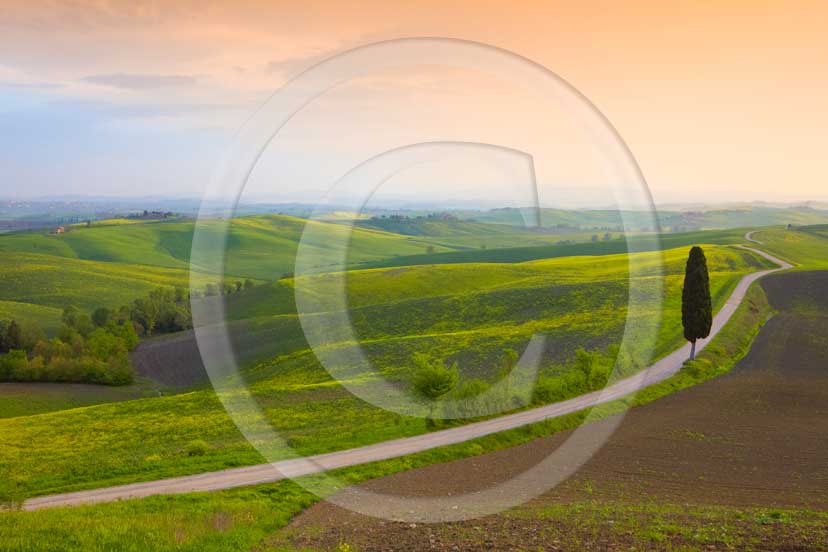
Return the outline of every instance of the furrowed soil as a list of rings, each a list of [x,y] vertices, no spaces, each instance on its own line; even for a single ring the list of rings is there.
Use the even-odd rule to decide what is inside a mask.
[[[609,441],[568,481],[520,508],[476,520],[443,524],[402,523],[368,518],[322,501],[305,512],[267,544],[276,548],[333,550],[346,544],[353,550],[567,550],[687,549],[828,550],[828,517],[823,512],[828,511],[828,389],[828,333],[828,272],[797,272],[772,275],[761,282],[773,306],[781,311],[762,328],[749,354],[728,374],[629,411]],[[507,450],[408,471],[362,484],[373,491],[409,496],[448,496],[483,489],[525,471],[556,450],[571,433],[564,432]]]

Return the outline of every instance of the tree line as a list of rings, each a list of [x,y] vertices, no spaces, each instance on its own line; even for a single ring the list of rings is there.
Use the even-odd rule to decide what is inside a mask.
[[[133,382],[134,373],[128,354],[138,343],[138,337],[131,323],[120,323],[111,319],[100,325],[94,323],[88,315],[73,307],[67,307],[63,312],[61,327],[56,337],[48,340],[40,328],[32,325],[24,332],[21,325],[14,320],[0,322],[0,352],[7,353],[0,357],[0,381],[35,381],[96,383],[110,385],[121,385]]]
[[[137,346],[140,337],[192,329],[191,298],[225,295],[254,287],[252,280],[218,284],[208,284],[203,291],[160,287],[126,305],[116,308],[99,307],[89,314],[72,305],[65,307],[62,314],[60,328],[54,338],[47,339],[44,330],[35,324],[19,322],[15,320],[0,320],[0,354],[0,375],[0,381],[30,381],[79,382],[118,385],[132,383],[135,373],[128,354]]]

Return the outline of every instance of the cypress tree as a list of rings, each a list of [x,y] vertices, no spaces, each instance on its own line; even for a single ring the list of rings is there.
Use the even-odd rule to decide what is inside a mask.
[[[712,303],[709,284],[709,277],[706,259],[702,248],[695,246],[691,250],[687,261],[682,298],[682,320],[685,338],[692,343],[690,359],[695,359],[696,340],[709,337],[712,325]]]

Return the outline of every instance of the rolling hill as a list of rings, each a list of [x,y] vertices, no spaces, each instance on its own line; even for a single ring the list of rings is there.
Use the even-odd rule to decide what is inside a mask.
[[[405,384],[410,375],[405,359],[419,351],[441,359],[458,360],[463,378],[477,377],[492,380],[505,347],[520,348],[535,331],[547,334],[556,346],[543,363],[544,374],[567,372],[567,357],[579,346],[600,350],[618,338],[625,316],[627,260],[621,256],[555,259],[511,266],[491,265],[423,267],[401,272],[397,269],[357,271],[349,276],[355,326],[362,345],[385,378]],[[0,421],[0,472],[14,470],[15,478],[3,478],[5,496],[32,495],[244,465],[262,460],[238,432],[211,390],[204,389],[178,395],[107,404]],[[245,374],[268,418],[298,450],[307,453],[351,447],[426,431],[422,418],[408,418],[373,407],[350,394],[326,372],[304,344],[296,319],[282,295],[289,281],[273,284],[274,312],[238,321],[287,340],[277,343],[279,352],[267,351],[268,359],[251,366]],[[714,295],[718,306],[741,275],[763,264],[752,255],[732,248],[708,246]],[[664,323],[659,334],[663,349],[680,339],[677,307],[686,248],[665,251],[666,266]],[[371,382],[343,365],[336,374],[359,386]],[[208,442],[208,452],[195,456],[187,455],[187,444],[196,438]],[[660,253],[643,253],[642,265],[656,267]],[[660,275],[643,271],[639,277],[647,282]],[[263,299],[267,288],[253,290]],[[646,314],[657,319],[661,311]],[[331,275],[312,276],[324,280]]]

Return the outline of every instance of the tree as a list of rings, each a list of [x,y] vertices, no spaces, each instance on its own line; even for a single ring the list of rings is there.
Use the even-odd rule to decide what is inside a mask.
[[[63,309],[62,318],[62,322],[68,326],[75,327],[78,317],[81,313],[79,309],[73,305],[69,305]]]
[[[98,327],[103,327],[107,325],[110,320],[112,316],[111,312],[108,308],[104,307],[99,307],[93,312],[92,317],[92,322]]]
[[[0,353],[7,353],[10,349],[7,342],[8,331],[8,327],[10,322],[7,320],[0,320]]]
[[[413,380],[413,388],[415,393],[421,400],[429,405],[429,418],[433,417],[434,402],[445,395],[454,388],[457,382],[458,374],[456,362],[448,369],[442,361],[434,361],[422,354],[417,354],[414,359],[416,367],[416,371]]]
[[[426,248],[426,253],[430,255],[435,253],[435,247],[432,245],[428,245]]]
[[[682,320],[685,338],[692,343],[690,357],[691,361],[695,358],[696,340],[708,337],[712,327],[712,301],[710,293],[708,268],[703,250],[695,245],[691,250],[688,258],[682,294]]]
[[[10,350],[19,349],[23,349],[22,338],[22,333],[20,325],[14,320],[12,320],[9,325],[7,329],[7,334],[6,338],[8,346]]]
[[[244,282],[244,288],[246,289],[250,289],[254,287],[255,286],[254,282],[250,279],[246,279]]]

